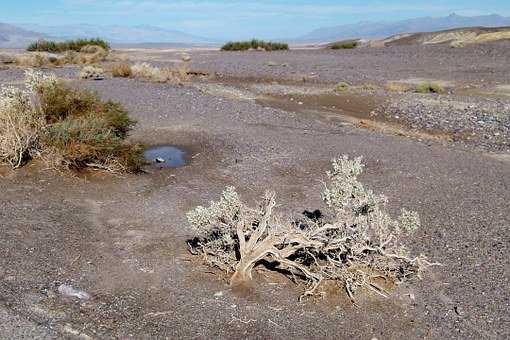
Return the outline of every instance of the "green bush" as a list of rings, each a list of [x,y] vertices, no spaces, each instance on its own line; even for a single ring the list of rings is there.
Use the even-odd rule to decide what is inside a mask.
[[[16,167],[21,165],[35,155],[39,155],[56,167],[62,166],[73,169],[80,169],[86,167],[95,167],[114,172],[138,172],[143,164],[143,151],[140,146],[127,144],[125,140],[129,131],[133,128],[136,122],[130,118],[125,110],[118,103],[102,101],[96,94],[89,91],[77,90],[68,87],[53,75],[48,76],[32,71],[27,71],[26,90],[14,88],[3,88],[0,95],[0,160]]]
[[[358,46],[358,42],[356,41],[350,41],[348,42],[342,42],[332,43],[334,44],[330,45],[330,48],[334,50],[343,49],[353,49],[357,47]]]
[[[93,39],[83,39],[69,40],[62,42],[49,41],[45,40],[40,40],[32,43],[27,47],[27,51],[34,52],[42,52],[61,53],[67,51],[73,51],[80,52],[82,48],[86,46],[91,45],[99,46],[106,50],[110,50],[110,45],[106,41],[99,38],[95,38]]]
[[[250,41],[243,41],[229,42],[224,45],[220,50],[227,51],[244,51],[252,49],[263,49],[267,51],[288,50],[289,48],[287,43],[272,42],[268,42],[261,40],[253,39]]]

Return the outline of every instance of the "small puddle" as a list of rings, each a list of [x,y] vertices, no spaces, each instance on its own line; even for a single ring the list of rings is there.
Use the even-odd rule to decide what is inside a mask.
[[[184,166],[186,163],[185,155],[186,157],[186,152],[174,146],[167,145],[165,146],[156,146],[145,150],[144,155],[145,160],[153,166],[160,169],[169,168],[176,168]]]

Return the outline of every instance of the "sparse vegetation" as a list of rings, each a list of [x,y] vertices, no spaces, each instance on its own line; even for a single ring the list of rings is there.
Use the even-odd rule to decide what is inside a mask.
[[[82,69],[81,69],[78,75],[80,79],[100,79],[104,78],[104,71],[102,68],[95,66],[86,66]]]
[[[140,147],[126,144],[125,139],[136,121],[131,120],[119,104],[101,101],[94,93],[71,89],[53,75],[47,75],[29,70],[26,74],[26,89],[11,87],[3,87],[0,94],[0,161],[19,167],[34,156],[39,156],[56,167],[65,167],[75,169],[94,167],[116,172],[136,172],[141,168],[143,159]]]
[[[120,64],[115,64],[112,68],[112,76],[115,77],[131,77],[132,75],[132,70],[130,65],[125,63],[118,63]]]
[[[386,90],[393,92],[397,92],[401,93],[410,91],[411,90],[411,86],[408,84],[400,82],[390,82],[385,85]]]
[[[335,92],[337,92],[338,93],[347,91],[349,88],[349,84],[345,82],[339,82],[335,87]]]
[[[329,44],[329,48],[334,50],[345,49],[353,49],[357,47],[358,46],[358,42],[356,41],[346,41],[342,42],[337,42],[330,45]]]
[[[258,50],[272,51],[285,50],[289,49],[288,43],[272,42],[268,42],[261,40],[254,39],[250,41],[245,41],[229,42],[222,46],[221,50],[226,51],[237,51]]]
[[[188,242],[192,252],[203,257],[208,264],[232,274],[230,282],[236,284],[250,280],[255,266],[267,263],[267,267],[289,276],[293,281],[306,281],[307,287],[303,296],[315,294],[323,282],[332,281],[344,287],[348,295],[354,300],[354,294],[361,288],[369,289],[381,295],[386,295],[386,290],[377,283],[378,278],[395,283],[406,281],[420,274],[426,267],[433,265],[422,255],[413,258],[402,244],[402,237],[413,233],[420,225],[417,213],[404,210],[397,220],[392,219],[385,211],[386,198],[366,189],[358,180],[363,168],[360,158],[352,160],[345,156],[333,161],[333,170],[327,173],[329,182],[322,195],[326,213],[318,212],[294,221],[275,214],[274,210],[276,206],[275,193],[267,192],[259,207],[251,208],[241,201],[234,187],[226,188],[219,202],[212,202],[209,207],[198,207],[186,216],[197,233],[197,238]]]
[[[89,46],[98,46],[107,51],[110,49],[110,45],[105,41],[99,38],[93,39],[85,39],[69,40],[62,42],[51,41],[45,40],[40,40],[32,43],[27,47],[27,51],[32,52],[43,52],[60,53],[70,51],[80,52],[84,47]],[[92,53],[90,52],[84,52],[87,53]]]
[[[177,66],[173,68],[160,68],[156,67],[144,62],[145,63],[137,63],[131,67],[132,77],[139,78],[150,81],[163,83],[168,82],[175,84],[182,84],[189,81],[189,72],[187,63],[181,63]]]
[[[419,93],[436,93],[436,94],[445,92],[444,91],[444,88],[439,84],[435,83],[428,82],[420,84],[416,87],[416,92]]]

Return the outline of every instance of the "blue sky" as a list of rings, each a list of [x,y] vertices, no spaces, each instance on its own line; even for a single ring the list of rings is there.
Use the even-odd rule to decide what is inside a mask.
[[[510,16],[510,0],[453,0],[449,1],[439,0],[416,1],[410,0],[387,1],[374,0],[357,1],[297,0],[276,0],[272,1],[260,0],[229,1],[225,0],[183,0],[177,1],[163,0],[3,0],[0,22],[16,23],[57,24],[75,24],[79,23],[125,25],[151,25],[180,30],[197,35],[216,38],[229,37],[247,38],[255,36],[265,38],[274,38],[300,35],[316,28],[352,23],[360,21],[379,21],[394,20],[424,16],[444,16],[454,12],[461,15],[499,14]]]

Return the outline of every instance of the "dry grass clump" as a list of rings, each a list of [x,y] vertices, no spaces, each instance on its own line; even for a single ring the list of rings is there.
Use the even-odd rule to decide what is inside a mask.
[[[0,53],[0,64],[6,64],[4,65],[10,64],[14,64],[16,61],[16,57],[10,54],[8,54]]]
[[[38,68],[52,66],[56,66],[57,62],[54,58],[50,59],[47,55],[40,53],[31,53],[29,54],[17,55],[15,59],[15,63],[17,66],[24,67]]]
[[[115,64],[112,68],[112,73],[113,77],[131,77],[132,75],[132,70],[130,65],[125,63],[121,63],[119,64]]]
[[[93,64],[101,62],[106,61],[109,55],[108,51],[99,47],[93,52],[78,52],[70,50],[71,51],[66,51],[63,55],[59,60],[61,65],[70,64],[79,64],[77,65],[86,64]]]
[[[398,92],[400,93],[407,92],[411,90],[411,86],[409,84],[398,82],[390,82],[385,85],[386,90],[393,92]]]
[[[436,94],[445,92],[444,91],[444,88],[439,84],[435,83],[428,82],[420,84],[416,87],[416,92],[419,93],[436,93]]]
[[[177,67],[171,68],[160,68],[156,67],[144,62],[145,63],[137,63],[131,67],[132,76],[135,78],[138,78],[154,82],[165,83],[167,82],[175,84],[181,84],[186,83],[189,79],[189,71],[188,67],[186,63],[180,63]]]
[[[314,295],[324,282],[332,282],[345,289],[348,295],[354,300],[354,295],[361,287],[385,296],[387,292],[377,283],[382,279],[394,283],[407,281],[416,276],[433,263],[428,262],[425,256],[412,257],[402,242],[404,235],[410,235],[421,225],[417,213],[403,210],[399,219],[392,219],[385,210],[386,198],[375,194],[363,186],[357,179],[364,169],[360,158],[352,160],[345,156],[333,161],[333,170],[327,173],[329,181],[322,194],[326,214],[319,212],[299,220],[295,220],[275,214],[276,202],[274,193],[268,191],[258,207],[250,207],[241,201],[234,188],[226,188],[219,202],[212,202],[209,207],[198,207],[187,214],[188,219],[198,236],[188,243],[192,252],[203,257],[208,264],[232,274],[230,282],[236,284],[250,280],[255,266],[263,264],[297,282],[301,281],[308,284],[303,296]]]
[[[119,104],[111,102],[102,102],[94,93],[70,89],[53,75],[47,75],[29,70],[26,74],[26,89],[22,90],[14,87],[3,87],[0,96],[0,156],[0,161],[8,163],[15,167],[19,167],[34,156],[39,156],[56,167],[64,167],[74,169],[93,167],[104,169],[114,172],[136,172],[141,168],[143,157],[139,147],[126,144],[125,140],[128,133],[135,124]]]
[[[85,67],[81,69],[78,75],[79,79],[103,79],[104,77],[104,71],[102,68],[95,66],[85,66]]]

